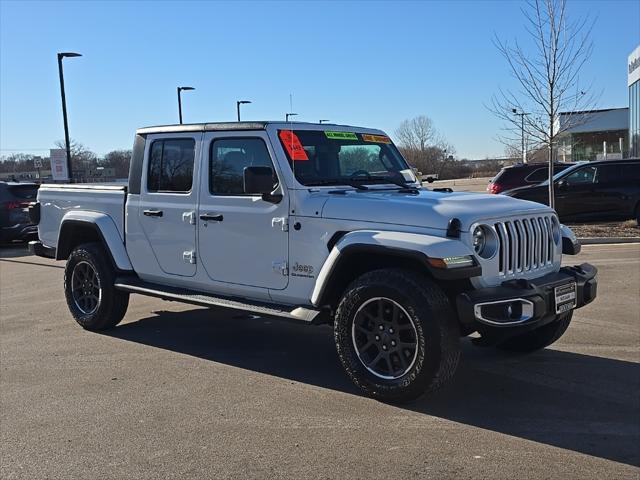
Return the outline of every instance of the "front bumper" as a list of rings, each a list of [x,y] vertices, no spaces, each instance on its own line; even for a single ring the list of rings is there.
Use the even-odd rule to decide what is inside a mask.
[[[576,286],[575,308],[579,308],[593,301],[597,294],[597,268],[587,263],[576,266],[561,268],[559,272],[550,274],[531,280],[518,279],[505,282],[499,286],[470,291],[459,294],[456,299],[456,304],[460,323],[469,331],[477,331],[484,335],[504,337],[534,329],[557,319],[555,288],[575,282]],[[483,313],[486,309],[490,314]]]

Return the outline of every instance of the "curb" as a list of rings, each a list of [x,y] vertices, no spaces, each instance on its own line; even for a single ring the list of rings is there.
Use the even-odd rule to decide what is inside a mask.
[[[590,237],[586,238],[577,238],[581,245],[608,244],[631,243],[640,243],[640,237]]]

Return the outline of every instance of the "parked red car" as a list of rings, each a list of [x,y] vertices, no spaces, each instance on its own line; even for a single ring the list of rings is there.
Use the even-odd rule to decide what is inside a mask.
[[[489,182],[486,192],[496,194],[515,188],[525,186],[538,184],[548,179],[548,163],[529,163],[527,164],[516,164],[512,166],[505,167]],[[572,163],[554,163],[554,169],[555,173],[559,172],[574,164]]]

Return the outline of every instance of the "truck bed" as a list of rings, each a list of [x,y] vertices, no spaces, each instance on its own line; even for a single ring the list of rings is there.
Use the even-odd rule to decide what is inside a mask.
[[[47,247],[56,247],[60,226],[65,215],[72,210],[76,215],[78,211],[104,213],[113,220],[122,239],[124,242],[124,216],[127,186],[122,184],[43,184],[39,189],[37,198],[41,209],[40,222],[38,229],[40,241]]]

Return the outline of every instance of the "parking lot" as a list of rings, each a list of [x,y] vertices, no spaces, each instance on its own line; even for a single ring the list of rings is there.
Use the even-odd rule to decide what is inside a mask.
[[[567,334],[549,349],[524,357],[478,348],[464,341],[462,363],[453,386],[411,405],[391,406],[359,396],[343,373],[336,356],[330,329],[242,317],[135,295],[123,323],[104,335],[81,330],[68,314],[62,289],[63,263],[28,256],[22,247],[2,248],[0,257],[0,346],[1,376],[0,475],[1,479],[222,478],[522,478],[638,478],[640,474],[640,244],[585,246],[575,263],[587,261],[599,267],[599,299],[577,313]]]

